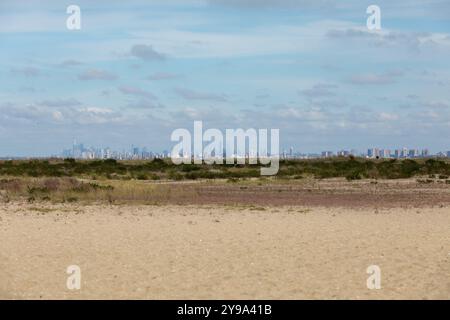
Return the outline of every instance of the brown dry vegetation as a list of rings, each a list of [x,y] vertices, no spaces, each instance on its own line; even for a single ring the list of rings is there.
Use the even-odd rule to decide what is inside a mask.
[[[444,206],[450,204],[450,184],[438,177],[422,179],[373,180],[366,179],[351,181],[342,178],[324,179],[302,179],[258,178],[232,181],[222,179],[187,181],[177,181],[107,180],[78,179],[69,177],[51,178],[8,177],[0,179],[0,203],[17,200],[30,202],[72,203],[147,204],[155,205],[172,204],[204,204],[264,206],[294,205],[309,206],[380,207],[396,207]]]

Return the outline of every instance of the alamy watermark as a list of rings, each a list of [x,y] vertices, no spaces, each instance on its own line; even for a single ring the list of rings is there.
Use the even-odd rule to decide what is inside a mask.
[[[66,13],[71,15],[67,18],[66,22],[66,26],[68,30],[80,30],[81,28],[81,10],[79,6],[77,5],[69,5],[66,10]]]
[[[244,164],[246,163],[263,165],[260,169],[261,175],[276,175],[279,169],[279,129],[270,129],[270,149],[269,151],[268,129],[255,129],[251,128],[244,131],[243,129],[225,129],[225,142],[223,133],[218,129],[210,128],[203,132],[203,125],[202,121],[194,121],[194,130],[193,139],[190,131],[184,128],[180,128],[173,131],[171,135],[171,141],[178,142],[173,148],[171,152],[171,159],[174,164],[224,164],[224,159],[226,164]]]
[[[381,289],[381,270],[379,266],[377,265],[370,265],[366,270],[367,274],[371,275],[367,278],[366,284],[368,289],[372,290],[374,289],[378,290]]]
[[[367,18],[367,28],[372,31],[375,30],[381,30],[381,10],[379,6],[375,5],[371,5],[367,7],[366,13],[371,15]]]
[[[81,268],[77,265],[71,265],[67,267],[66,272],[68,275],[66,283],[67,289],[72,290],[80,290],[81,288]]]

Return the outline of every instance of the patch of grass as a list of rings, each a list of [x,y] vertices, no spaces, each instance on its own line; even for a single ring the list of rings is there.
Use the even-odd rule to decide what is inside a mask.
[[[29,210],[31,211],[35,211],[41,213],[47,213],[58,210],[56,209],[44,207],[30,207]]]
[[[434,182],[434,180],[430,179],[417,179],[416,181],[420,184],[430,184]]]
[[[266,208],[265,207],[257,206],[252,206],[248,209],[251,211],[266,211]]]

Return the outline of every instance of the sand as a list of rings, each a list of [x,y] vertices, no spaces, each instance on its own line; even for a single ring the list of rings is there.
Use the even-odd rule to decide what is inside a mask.
[[[287,206],[187,205],[165,205],[159,206],[127,205],[31,204],[16,201],[0,205],[0,298],[9,299],[289,299],[450,299],[450,206],[410,208],[368,208]],[[78,265],[81,269],[81,290],[69,290],[66,285],[68,265]],[[378,265],[381,269],[381,289],[368,290],[366,268],[371,265]]]

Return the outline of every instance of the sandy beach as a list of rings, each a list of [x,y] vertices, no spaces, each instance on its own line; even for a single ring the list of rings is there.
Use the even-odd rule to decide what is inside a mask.
[[[283,300],[379,300],[450,300],[450,0],[357,1],[319,0],[213,0],[45,1],[0,0],[0,289],[0,300],[27,300],[158,300],[155,304],[168,317],[276,317],[285,311],[304,312],[300,303],[284,304]],[[217,310],[220,301],[251,300],[250,304],[233,304]],[[203,304],[186,300],[218,300]],[[161,300],[181,300],[168,305]]]
[[[450,208],[446,206],[395,207],[379,208],[369,207],[309,206],[183,205],[95,205],[30,203],[14,201],[0,205],[0,298],[9,299],[290,299],[450,299]],[[68,265],[78,265],[81,270],[81,290],[69,290],[66,286]],[[365,271],[369,265],[378,265],[381,270],[381,289],[369,290],[365,282],[369,276]]]

